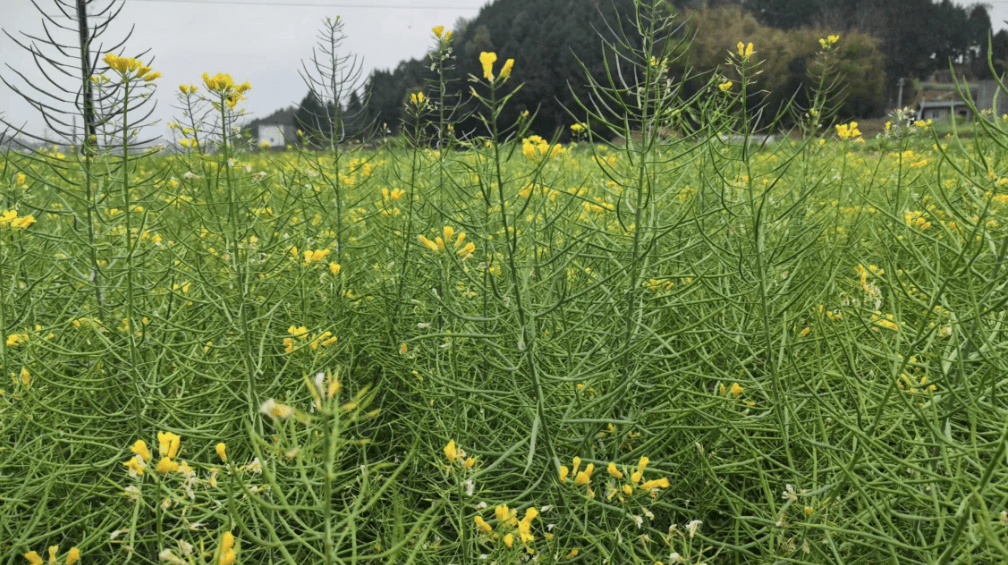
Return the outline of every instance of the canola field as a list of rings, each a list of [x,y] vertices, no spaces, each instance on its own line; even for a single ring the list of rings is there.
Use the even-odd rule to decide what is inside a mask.
[[[91,207],[76,188],[73,157],[54,150],[4,155],[0,315],[7,334],[0,353],[7,378],[0,393],[1,547],[10,564],[55,545],[60,563],[72,545],[83,563],[360,563],[570,563],[806,563],[992,563],[1006,558],[1005,254],[1008,199],[1002,149],[991,139],[935,142],[925,134],[870,151],[856,141],[784,142],[750,151],[717,140],[655,152],[641,192],[639,157],[604,145],[551,146],[536,139],[454,152],[393,148],[342,155],[288,151],[139,158],[129,164],[129,203],[117,175],[115,157],[96,159]]]
[[[491,135],[434,148],[420,136],[432,102],[421,94],[408,100],[414,133],[373,147],[332,144],[324,150],[259,151],[228,135],[231,115],[247,87],[222,74],[181,89],[184,101],[199,97],[221,117],[203,130],[174,124],[176,153],[129,150],[131,127],[121,113],[122,151],[49,148],[0,155],[0,306],[2,383],[0,393],[0,555],[5,563],[267,564],[448,563],[734,564],[781,563],[997,563],[1008,559],[1008,406],[1006,402],[1008,195],[1004,120],[987,116],[974,138],[939,138],[923,123],[866,141],[853,123],[801,140],[732,144],[717,134],[741,84],[713,79],[709,127],[684,137],[660,135],[656,127],[611,143],[597,139],[560,145],[486,122]],[[484,53],[485,80],[474,93],[495,114],[513,64]],[[105,58],[127,90],[152,72],[135,61]],[[644,96],[643,111],[674,99]],[[743,72],[754,49],[737,46]]]

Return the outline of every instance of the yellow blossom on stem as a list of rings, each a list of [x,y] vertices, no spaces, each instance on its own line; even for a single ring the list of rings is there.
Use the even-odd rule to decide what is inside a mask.
[[[659,479],[647,481],[641,484],[639,488],[646,490],[650,490],[658,488],[668,488],[670,485],[668,478]]]
[[[740,396],[744,389],[743,387],[737,383],[733,383],[729,391],[728,391],[732,396],[736,397]]]
[[[500,78],[507,79],[510,75],[513,68],[514,63],[514,59],[507,59],[505,63],[500,72]]]
[[[176,457],[180,447],[180,437],[174,433],[168,432],[158,432],[157,436],[159,443],[159,452],[162,457],[172,458]]]
[[[607,468],[607,472],[612,476],[618,479],[623,478],[623,473],[618,470],[614,462],[610,462]]]
[[[475,523],[480,530],[487,534],[491,533],[493,531],[492,528],[481,516],[477,515],[475,518]]]
[[[724,82],[723,82],[718,85],[718,88],[723,92],[728,92],[733,86],[733,82],[729,80],[728,80]]]
[[[422,245],[423,245],[429,250],[436,253],[440,251],[436,243],[428,239],[424,235],[419,235],[418,239]]]
[[[146,467],[144,462],[139,455],[130,459],[124,464],[127,468],[131,476],[142,476]]]
[[[570,471],[568,467],[562,465],[559,471],[559,478],[560,482],[565,482],[568,476]]]
[[[862,135],[858,128],[858,123],[853,121],[848,124],[839,124],[835,126],[839,138],[843,140],[854,140]]]
[[[585,468],[585,469],[576,475],[574,481],[574,485],[581,486],[590,484],[591,476],[594,470],[594,464],[589,463]]]
[[[152,456],[150,452],[147,447],[146,443],[142,440],[137,440],[130,449],[135,454],[140,456],[142,460],[147,461],[151,460]]]
[[[159,473],[166,474],[170,472],[178,471],[179,467],[179,464],[168,457],[163,457],[159,462],[156,468]]]
[[[260,412],[274,419],[285,419],[293,415],[294,411],[290,406],[281,403],[277,403],[272,397],[261,405]]]
[[[753,53],[753,45],[751,42],[745,45],[740,41],[737,45],[738,54],[741,59],[746,60],[750,58]]]
[[[497,59],[497,55],[493,52],[481,52],[479,59],[483,69],[484,78],[488,80],[494,80],[493,71],[493,64]]]
[[[222,461],[222,462],[227,463],[226,448],[225,443],[221,442],[217,443],[215,448],[216,452]]]
[[[68,553],[66,560],[66,565],[73,565],[79,561],[80,557],[80,550],[76,547],[71,547]]]
[[[453,463],[456,462],[459,456],[454,440],[450,440],[450,441],[443,449],[445,455],[448,460]]]
[[[431,29],[436,37],[440,39],[442,38],[444,33],[445,27],[442,25],[438,25]]]
[[[37,552],[33,551],[24,554],[25,560],[26,558],[31,565],[41,565],[44,563],[43,559],[39,556]]]

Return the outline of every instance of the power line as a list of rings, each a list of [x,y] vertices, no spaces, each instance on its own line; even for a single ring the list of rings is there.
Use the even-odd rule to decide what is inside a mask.
[[[232,5],[278,7],[307,7],[330,8],[362,8],[396,10],[475,10],[480,8],[471,6],[438,6],[387,4],[356,4],[340,3],[332,4],[310,3],[242,0],[130,0],[135,2],[166,3],[198,5],[203,4]]]

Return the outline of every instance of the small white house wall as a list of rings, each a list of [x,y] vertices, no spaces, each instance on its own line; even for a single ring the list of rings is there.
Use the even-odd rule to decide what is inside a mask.
[[[257,137],[259,142],[268,142],[271,147],[282,147],[286,146],[286,140],[284,136],[283,126],[273,125],[260,125],[258,128]]]

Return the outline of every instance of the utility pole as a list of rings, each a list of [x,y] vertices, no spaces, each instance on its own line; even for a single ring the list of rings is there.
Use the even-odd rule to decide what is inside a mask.
[[[83,108],[83,147],[89,147],[89,138],[97,134],[92,83],[90,78],[93,73],[91,66],[90,43],[91,39],[87,23],[87,8],[88,0],[76,0],[79,41],[81,53],[80,57],[82,82]],[[90,154],[90,150],[86,150],[84,154]],[[76,138],[76,128],[73,136]]]

